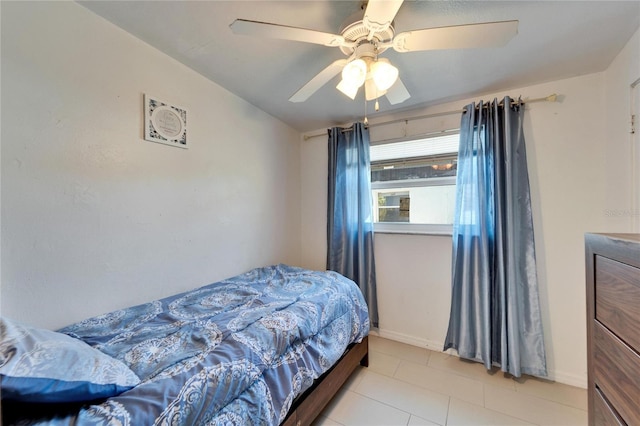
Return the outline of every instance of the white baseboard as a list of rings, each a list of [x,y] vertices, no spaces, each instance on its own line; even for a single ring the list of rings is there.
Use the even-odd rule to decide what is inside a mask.
[[[444,346],[444,342],[442,342],[420,338],[393,331],[376,328],[372,328],[370,334],[391,340],[427,349],[434,351],[441,352]],[[580,375],[559,371],[548,371],[549,376],[548,379],[552,381],[586,389],[587,387],[587,379],[586,375]],[[447,350],[446,352],[451,354],[457,356],[457,352],[453,350]]]
[[[437,351],[442,352],[443,344],[440,342],[419,338],[401,333],[396,332],[377,328],[371,330],[371,334],[376,335],[380,337],[399,342],[408,344],[410,345],[428,349],[433,351]]]
[[[559,371],[548,371],[549,376],[548,379],[552,381],[586,389],[588,386],[587,375],[577,375],[572,373],[568,373]]]

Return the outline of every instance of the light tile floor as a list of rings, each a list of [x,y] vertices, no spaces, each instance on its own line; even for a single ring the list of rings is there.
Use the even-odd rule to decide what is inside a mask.
[[[580,426],[587,425],[587,391],[583,389],[529,377],[515,380],[499,371],[490,374],[478,363],[466,361],[445,353],[435,352],[370,335],[369,368],[360,367],[323,412],[313,426],[352,425],[383,426],[416,425],[468,426],[483,425],[537,425]]]

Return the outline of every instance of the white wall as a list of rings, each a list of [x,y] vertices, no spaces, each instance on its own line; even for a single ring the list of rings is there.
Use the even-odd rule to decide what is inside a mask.
[[[630,232],[628,231],[640,232],[640,129],[640,111],[636,110],[636,135],[635,140],[630,133],[631,84],[640,78],[640,29],[631,39],[605,72],[605,96],[604,111],[606,122],[606,156],[603,163],[606,173],[606,192],[605,211],[608,227],[611,231]],[[634,90],[637,97],[640,93],[640,85]]]
[[[528,104],[524,128],[527,147],[536,239],[540,295],[550,377],[561,382],[587,387],[584,232],[631,232],[631,217],[610,214],[610,209],[628,209],[630,194],[640,189],[632,186],[630,178],[630,148],[628,130],[628,86],[637,76],[640,51],[637,33],[606,72],[594,74],[486,95],[482,99],[500,98],[507,94],[514,97],[539,98],[557,92],[561,102]],[[446,334],[450,305],[451,240],[447,237],[431,236],[376,234],[375,246],[381,335],[401,341],[440,350]],[[313,167],[302,167],[303,226],[303,265],[317,268],[324,266],[326,247],[326,137],[317,137],[304,142],[302,149],[302,163]],[[459,115],[447,115],[371,128],[372,141],[459,127]],[[455,110],[475,99],[371,119],[372,123]]]
[[[56,328],[87,317],[203,285],[263,265],[281,262],[298,264],[300,260],[300,160],[299,133],[160,52],[73,2],[2,2],[2,263],[1,314],[40,326]],[[188,151],[143,140],[142,125],[144,92],[188,109]]]

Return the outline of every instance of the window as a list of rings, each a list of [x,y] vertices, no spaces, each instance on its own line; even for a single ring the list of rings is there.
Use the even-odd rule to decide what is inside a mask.
[[[409,213],[410,191],[377,191],[377,208],[376,214],[377,218],[376,222],[398,222],[409,223]]]
[[[372,192],[374,207],[375,230],[386,232],[445,233],[451,232],[455,207],[456,189],[457,155],[459,140],[459,134],[450,134],[420,139],[374,145],[370,146]]]

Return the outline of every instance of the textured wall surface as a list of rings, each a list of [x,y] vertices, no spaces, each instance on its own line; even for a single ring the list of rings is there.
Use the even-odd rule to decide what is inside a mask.
[[[268,263],[299,263],[300,235],[299,133],[74,2],[11,2],[2,4],[2,315],[53,329],[87,317],[203,285]],[[143,97],[145,93],[186,108],[189,148],[185,150],[143,140]]]

